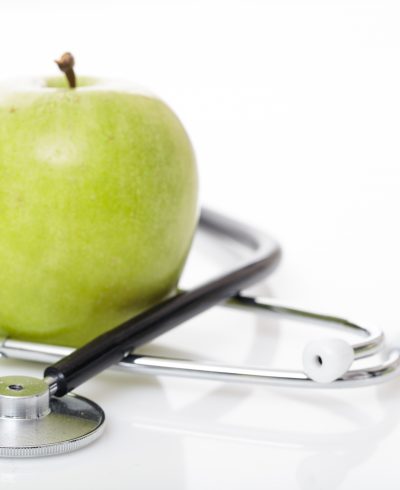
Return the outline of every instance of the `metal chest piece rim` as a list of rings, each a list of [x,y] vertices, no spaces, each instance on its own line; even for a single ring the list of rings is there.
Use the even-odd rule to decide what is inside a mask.
[[[105,416],[103,410],[95,403],[83,397],[73,394],[68,394],[61,398],[51,397],[48,384],[44,380],[26,376],[6,376],[0,378],[0,457],[33,457],[63,454],[79,449],[89,444],[102,434],[104,428]]]

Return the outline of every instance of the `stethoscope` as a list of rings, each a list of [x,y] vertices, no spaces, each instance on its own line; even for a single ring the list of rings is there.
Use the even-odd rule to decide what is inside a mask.
[[[108,367],[131,372],[159,375],[169,375],[284,386],[332,388],[364,386],[387,380],[397,375],[400,369],[400,354],[396,349],[387,354],[382,362],[366,367],[359,367],[357,362],[384,350],[384,336],[382,332],[356,324],[339,317],[320,314],[286,306],[274,301],[243,294],[242,290],[258,282],[272,272],[278,264],[281,254],[279,246],[275,240],[253,228],[209,210],[202,210],[199,223],[200,228],[210,233],[223,244],[230,240],[246,247],[248,258],[234,269],[187,291],[180,290],[173,296],[74,351],[68,348],[7,339],[2,340],[0,352],[3,357],[54,363],[45,369],[43,379],[21,376],[0,377],[0,457],[32,457],[66,453],[89,444],[103,432],[105,417],[103,410],[94,402],[72,393],[74,389]],[[342,339],[316,340],[307,345],[303,353],[303,371],[276,370],[217,364],[134,354],[133,350],[218,303],[230,308],[239,308],[260,313],[267,312],[296,319],[318,322],[329,327],[345,328],[364,337],[358,343],[350,344]]]

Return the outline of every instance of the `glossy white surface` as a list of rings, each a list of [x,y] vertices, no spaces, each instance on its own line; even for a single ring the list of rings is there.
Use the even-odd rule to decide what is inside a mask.
[[[400,345],[400,314],[397,306],[400,288],[399,230],[400,188],[400,63],[399,5],[386,0],[350,1],[136,1],[110,0],[64,2],[5,0],[0,4],[2,59],[2,72],[8,76],[54,74],[48,63],[66,49],[73,51],[82,70],[89,74],[130,79],[159,93],[180,115],[192,137],[199,161],[204,202],[270,231],[281,241],[285,253],[280,269],[259,289],[264,293],[321,311],[331,312],[384,327],[391,345]],[[69,455],[39,460],[0,460],[0,487],[20,489],[110,488],[115,485],[129,488],[174,490],[221,489],[304,489],[311,490],[398,489],[400,478],[400,379],[383,386],[343,391],[305,391],[164,378],[133,377],[106,372],[77,391],[101,404],[109,419],[105,435],[90,447]],[[320,335],[317,329],[216,309],[158,340],[145,351],[261,365],[300,367],[303,346]],[[183,283],[189,284],[235,257],[203,246],[188,266]],[[40,366],[0,360],[1,374],[41,374]],[[205,257],[209,251],[214,259],[207,268]]]

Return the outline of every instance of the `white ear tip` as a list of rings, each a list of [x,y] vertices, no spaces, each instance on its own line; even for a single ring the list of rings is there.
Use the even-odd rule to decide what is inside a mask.
[[[345,340],[333,338],[333,339],[318,340],[309,343],[305,348],[303,352],[303,364],[304,370],[308,377],[319,383],[329,383],[343,376],[349,369],[354,359],[354,350]]]

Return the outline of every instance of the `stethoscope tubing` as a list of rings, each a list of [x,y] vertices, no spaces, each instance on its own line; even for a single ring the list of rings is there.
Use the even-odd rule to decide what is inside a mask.
[[[249,226],[210,210],[202,209],[200,217],[200,226],[214,234],[241,244],[251,250],[251,255],[232,270],[218,277],[187,291],[180,291],[175,296],[164,301],[102,335],[45,369],[44,376],[49,385],[51,394],[57,396],[62,396],[108,367],[120,361],[135,348],[144,344],[216,304],[236,294],[241,290],[263,279],[275,269],[280,259],[281,251],[277,242],[272,238]]]
[[[400,374],[400,354],[398,350],[393,350],[384,361],[367,367],[357,368],[357,362],[354,363],[354,367],[333,383],[318,383],[312,380],[302,371],[226,365],[209,362],[141,355],[129,354],[111,368],[120,371],[138,374],[185,377],[218,381],[241,383],[261,384],[273,386],[304,388],[347,388],[368,386],[384,382]],[[315,321],[326,327],[344,328],[367,338],[352,344],[356,360],[373,355],[381,351],[384,339],[382,332],[373,328],[362,326],[337,316],[326,315],[284,305],[280,302],[269,299],[239,294],[225,302],[223,306],[238,308],[251,312],[268,312],[298,320]],[[10,339],[3,339],[0,348],[0,353],[3,357],[41,362],[53,362],[72,353],[73,349],[65,347],[21,341]]]

